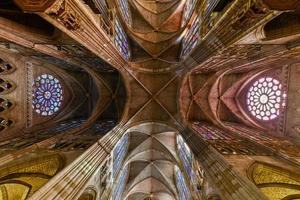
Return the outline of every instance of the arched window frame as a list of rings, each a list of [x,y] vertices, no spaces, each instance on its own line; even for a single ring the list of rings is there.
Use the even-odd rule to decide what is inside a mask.
[[[200,40],[200,16],[196,17],[191,26],[187,31],[183,39],[182,43],[181,58],[183,58],[190,54],[192,50],[196,47]]]
[[[13,81],[5,79],[0,78],[0,87],[2,91],[0,91],[0,94],[7,94],[13,91],[14,89],[15,91],[16,85]],[[7,85],[11,85],[10,86],[8,89]]]
[[[16,70],[15,66],[4,60],[0,58],[0,75],[4,75],[9,74],[15,71]]]
[[[130,48],[129,41],[128,37],[123,28],[117,17],[114,21],[114,41],[115,45],[118,50],[122,55],[125,59],[129,60],[131,57],[131,53]]]
[[[3,113],[11,109],[15,106],[15,103],[9,100],[4,98],[0,98],[0,113]]]

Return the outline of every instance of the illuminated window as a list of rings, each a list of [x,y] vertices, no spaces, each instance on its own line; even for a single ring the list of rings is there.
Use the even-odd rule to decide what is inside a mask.
[[[32,106],[36,113],[40,114],[43,116],[48,116],[52,115],[60,109],[62,103],[63,97],[63,92],[62,87],[59,80],[53,76],[48,74],[44,74],[42,75],[37,77],[33,84],[33,97]]]
[[[126,185],[128,174],[129,172],[128,167],[126,167],[122,170],[121,174],[115,184],[115,187],[112,194],[112,199],[115,200],[122,200],[122,195]]]
[[[119,2],[121,12],[125,20],[123,21],[128,21],[130,19],[130,15],[129,10],[128,0],[121,0],[117,1]]]
[[[128,148],[129,144],[129,137],[127,133],[117,144],[113,151],[113,177],[115,177],[117,175],[121,168],[124,160],[127,153]]]
[[[191,177],[193,176],[192,165],[192,155],[190,150],[186,143],[184,141],[182,137],[178,135],[177,138],[177,148],[179,155],[179,156],[186,171],[189,176]]]
[[[258,119],[268,121],[266,120],[271,120],[276,118],[279,117],[282,100],[282,98],[286,96],[287,95],[283,94],[282,87],[281,83],[277,80],[273,78],[269,77],[263,77],[265,78],[261,78],[253,83],[249,90],[247,94],[247,101],[248,109],[251,113],[254,116]]]
[[[185,25],[188,21],[192,14],[195,6],[196,0],[187,0],[185,4],[184,10],[183,13],[182,25]]]
[[[199,17],[197,17],[190,28],[189,29],[186,34],[183,40],[182,44],[182,48],[181,57],[184,57],[190,53],[197,44],[198,44],[200,35],[199,22]]]
[[[130,54],[129,43],[128,38],[121,25],[119,21],[117,20],[115,20],[115,37],[114,41],[117,48],[122,55],[127,59],[129,59],[131,55]]]
[[[179,200],[188,200],[192,199],[190,197],[190,192],[187,186],[184,178],[182,173],[176,165],[175,170],[176,185],[179,193]]]
[[[229,140],[234,139],[228,133],[224,132],[219,129],[215,127],[213,127],[209,125],[195,122],[193,127],[197,130],[197,132],[201,135],[204,140]]]

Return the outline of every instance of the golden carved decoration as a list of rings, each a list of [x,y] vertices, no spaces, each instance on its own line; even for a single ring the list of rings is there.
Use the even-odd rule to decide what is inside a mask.
[[[290,199],[289,197],[295,196],[300,194],[300,175],[272,165],[261,163],[254,163],[250,168],[248,173],[250,178],[265,195],[271,200],[275,200]]]
[[[54,4],[48,9],[46,10],[46,14],[58,19],[66,28],[72,30],[78,30],[76,29],[80,28],[80,20],[78,14],[73,10],[72,9],[67,0],[60,0]]]
[[[60,155],[55,154],[53,155],[49,155],[37,158],[33,158],[25,160],[22,162],[9,165],[0,169],[0,200],[11,200],[16,199],[21,200],[26,199],[32,195],[32,194],[49,181],[49,179],[55,175],[61,169],[63,165],[63,161]]]

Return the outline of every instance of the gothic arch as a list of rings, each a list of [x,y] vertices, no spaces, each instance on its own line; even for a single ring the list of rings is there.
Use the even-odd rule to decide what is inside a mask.
[[[0,97],[0,113],[2,113],[6,112],[14,107],[15,103],[14,105],[14,102],[13,102],[8,99],[7,99]]]
[[[92,188],[87,188],[79,198],[78,200],[96,200],[97,192]]]
[[[3,132],[7,129],[11,127],[14,123],[14,122],[13,120],[1,117],[0,118],[0,132]]]
[[[0,94],[2,95],[7,94],[13,91],[17,86],[13,81],[6,79],[0,78]]]
[[[15,65],[10,64],[12,63],[7,62],[4,60],[0,58],[0,75],[5,75],[13,73],[16,69]]]

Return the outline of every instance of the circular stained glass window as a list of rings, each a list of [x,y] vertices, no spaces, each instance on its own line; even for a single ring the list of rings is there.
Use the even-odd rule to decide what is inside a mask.
[[[254,82],[252,86],[250,87],[248,92],[247,95],[247,101],[248,109],[251,113],[252,115],[261,120],[266,120],[264,121],[271,120],[277,118],[280,113],[280,107],[282,100],[283,95],[281,83],[277,80],[273,78],[269,77],[265,77],[263,78],[258,79],[260,80]]]
[[[48,74],[44,74],[42,75],[37,77],[34,82],[33,85],[33,97],[32,106],[36,113],[40,114],[43,116],[49,116],[53,114],[58,111],[62,103],[63,97],[63,92],[62,87],[59,80],[53,76]]]

